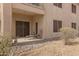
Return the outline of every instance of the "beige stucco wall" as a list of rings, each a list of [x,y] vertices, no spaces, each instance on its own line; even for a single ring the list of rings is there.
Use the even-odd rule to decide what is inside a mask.
[[[0,5],[0,33],[1,31],[1,3]]]
[[[43,21],[44,22],[43,25],[44,25],[43,28],[43,38],[50,38],[60,36],[60,33],[56,32],[58,33],[53,32],[53,20],[62,20],[62,26],[65,27],[71,27],[71,23],[74,22],[78,23],[77,24],[77,31],[79,28],[78,29],[79,25],[79,22],[78,24],[79,20],[79,7],[77,4],[77,13],[75,14],[72,13],[71,8],[71,4],[65,3],[67,4],[61,4],[64,6],[61,8],[59,8],[55,6],[51,3],[52,4],[44,4],[45,12],[44,18]]]
[[[35,24],[37,21],[38,25],[38,33],[42,38],[43,30],[43,16],[37,15],[36,14],[33,18],[32,23],[32,33],[35,32],[36,32],[36,28]]]
[[[67,4],[61,4],[64,6],[61,8],[59,8],[53,5],[53,3],[49,3],[47,4],[45,3],[43,7],[45,8],[41,9],[27,5],[19,4],[1,4],[1,33],[8,32],[10,32],[14,38],[15,37],[16,33],[15,27],[16,29],[15,25],[15,21],[29,21],[30,23],[30,34],[31,34],[36,31],[35,28],[35,23],[38,22],[38,33],[41,34],[41,35],[43,39],[48,38],[56,37],[60,36],[61,33],[57,32],[58,33],[53,32],[53,20],[62,20],[62,26],[65,27],[71,27],[71,23],[74,22],[78,23],[77,24],[77,30],[79,30],[79,23],[78,25],[79,19],[79,7],[77,4],[77,13],[75,14],[72,13],[71,8],[71,4],[65,3]],[[18,13],[19,12],[21,13]]]
[[[44,10],[42,8],[38,8],[30,5],[28,4],[18,3],[14,3],[16,4],[12,4],[12,8],[17,9],[23,10],[30,13],[43,14],[44,14]],[[39,6],[38,5],[38,7],[39,7]]]

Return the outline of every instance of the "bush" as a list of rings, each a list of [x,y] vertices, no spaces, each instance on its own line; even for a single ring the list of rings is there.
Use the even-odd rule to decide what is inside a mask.
[[[71,40],[77,37],[78,31],[72,28],[66,27],[62,28],[61,27],[60,31],[62,34],[61,38],[62,36],[63,40],[64,38],[65,44],[70,44]]]
[[[0,37],[0,54],[1,56],[5,56],[10,55],[10,52],[12,44],[11,36],[8,34],[7,34],[3,36],[1,34]]]

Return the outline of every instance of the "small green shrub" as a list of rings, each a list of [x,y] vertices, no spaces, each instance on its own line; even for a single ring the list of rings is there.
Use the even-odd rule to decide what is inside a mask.
[[[3,35],[5,36],[0,35],[0,56],[5,56],[10,55],[10,52],[12,44],[11,36],[8,34]]]
[[[77,37],[78,31],[72,28],[66,27],[62,28],[61,27],[60,31],[62,34],[61,38],[63,38],[65,42],[65,44],[70,44],[70,41]]]

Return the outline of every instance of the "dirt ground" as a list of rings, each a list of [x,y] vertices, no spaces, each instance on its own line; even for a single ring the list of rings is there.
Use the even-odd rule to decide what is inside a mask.
[[[78,44],[68,45],[64,45],[64,44],[63,40],[57,40],[59,41],[55,41],[49,42],[43,46],[39,48],[28,51],[25,51],[19,55],[26,56],[79,56],[79,42]]]

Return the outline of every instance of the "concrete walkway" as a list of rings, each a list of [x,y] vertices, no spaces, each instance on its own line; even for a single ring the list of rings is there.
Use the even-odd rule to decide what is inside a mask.
[[[43,39],[32,38],[34,37],[31,37],[27,38],[18,38],[17,41],[18,43],[27,42],[36,41],[41,40]]]

